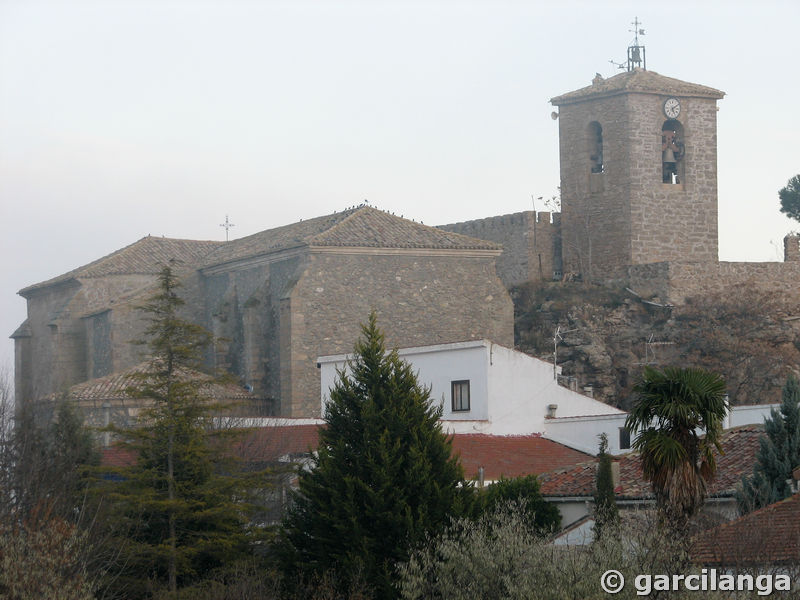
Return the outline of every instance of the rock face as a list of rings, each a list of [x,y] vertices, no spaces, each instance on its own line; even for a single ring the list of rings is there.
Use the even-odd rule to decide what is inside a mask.
[[[702,367],[725,375],[732,404],[746,404],[778,401],[787,374],[800,372],[800,321],[797,300],[767,295],[754,290],[741,290],[688,298],[686,304],[674,308],[656,300],[644,300],[624,290],[574,284],[529,285],[513,290],[516,312],[515,338],[519,349],[552,362],[554,346],[553,336],[558,326],[563,333],[558,344],[558,362],[568,385],[591,392],[597,398],[624,409],[629,408],[632,388],[645,364],[656,366],[678,365]]]

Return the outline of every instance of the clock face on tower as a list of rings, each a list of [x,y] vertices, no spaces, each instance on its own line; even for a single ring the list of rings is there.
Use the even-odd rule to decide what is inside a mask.
[[[680,115],[681,109],[680,101],[676,98],[672,97],[665,100],[663,107],[664,113],[668,118],[675,119]]]

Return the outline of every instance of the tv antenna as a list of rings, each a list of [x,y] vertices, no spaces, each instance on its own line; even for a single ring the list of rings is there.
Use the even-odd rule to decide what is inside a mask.
[[[645,29],[641,27],[643,23],[639,21],[637,15],[634,22],[631,23],[635,28],[628,31],[634,33],[634,39],[627,48],[627,60],[623,63],[619,63],[610,59],[611,63],[620,69],[625,69],[629,72],[637,68],[642,68],[646,71],[646,50],[644,45],[639,42],[639,36],[645,36]]]

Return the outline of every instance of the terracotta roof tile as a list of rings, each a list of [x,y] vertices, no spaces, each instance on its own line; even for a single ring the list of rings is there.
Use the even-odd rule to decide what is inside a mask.
[[[800,558],[800,494],[795,494],[789,498],[748,514],[740,518],[704,532],[696,540],[691,553],[693,562],[705,565],[738,566],[771,565],[790,563],[796,564]]]
[[[455,434],[452,445],[454,453],[458,453],[467,478],[477,477],[479,467],[483,466],[485,480],[497,480],[502,475],[508,477],[536,474],[575,463],[586,459],[588,455],[536,435],[520,436],[496,436],[480,434]],[[288,425],[253,429],[239,445],[241,456],[249,460],[267,460],[288,454],[303,454],[318,447],[320,425]]]
[[[127,467],[133,465],[136,461],[136,452],[132,450],[119,445],[102,448],[101,455],[101,465],[113,467]]]
[[[500,476],[511,477],[533,474],[538,474],[576,464],[587,459],[589,455],[537,435],[517,436],[497,436],[481,434],[455,434],[453,438],[453,451],[459,453],[466,478],[472,478],[477,475],[479,467],[484,466],[484,479],[489,480],[498,480]]]
[[[341,212],[315,218],[263,231],[222,245],[204,259],[201,266],[208,267],[299,247],[308,246],[332,246],[402,248],[475,249],[500,250],[500,246],[494,243],[448,232],[408,220],[368,206],[361,206]]]
[[[751,472],[759,442],[764,430],[762,425],[746,425],[728,430],[724,433],[722,443],[724,455],[717,455],[717,473],[709,488],[709,495],[718,496],[732,496],[742,476]],[[594,493],[597,458],[570,468],[543,474],[540,478],[542,485],[542,493],[548,496],[592,496]],[[620,469],[619,485],[615,491],[619,498],[640,498],[653,496],[650,484],[642,475],[641,462],[638,454],[632,453],[619,457],[617,461]]]
[[[212,250],[224,242],[174,239],[147,236],[134,243],[88,264],[46,281],[26,287],[19,292],[23,296],[39,289],[72,280],[104,277],[110,275],[157,274],[163,265],[174,259],[186,265],[194,265]]]
[[[652,71],[636,69],[635,70],[619,74],[586,87],[552,98],[551,103],[558,106],[574,103],[590,97],[596,97],[607,96],[630,92],[645,92],[695,97],[703,97],[721,99],[725,93],[716,89],[664,76]]]
[[[287,425],[253,428],[236,444],[236,453],[244,460],[252,462],[267,462],[276,460],[287,455],[294,455],[305,454],[316,449],[319,443],[319,425]]]
[[[69,398],[79,401],[120,400],[133,399],[128,391],[132,386],[141,385],[140,375],[150,369],[150,362],[146,361],[134,367],[124,371],[74,385],[68,391]],[[238,400],[253,399],[253,395],[239,385],[233,384],[214,384],[203,392],[214,400]],[[208,375],[195,371],[185,371],[183,377],[196,377],[208,379]],[[50,398],[55,398],[58,394],[52,394]]]

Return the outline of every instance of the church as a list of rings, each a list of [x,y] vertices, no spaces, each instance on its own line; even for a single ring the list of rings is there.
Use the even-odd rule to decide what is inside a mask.
[[[483,340],[514,347],[514,310],[508,288],[530,281],[579,280],[627,286],[641,296],[675,304],[696,293],[746,285],[793,294],[800,274],[798,236],[786,236],[784,263],[721,263],[718,259],[716,110],[724,92],[629,65],[628,71],[607,79],[597,76],[589,86],[552,98],[560,136],[561,213],[518,213],[432,228],[365,205],[272,229],[226,243],[146,237],[97,261],[19,291],[28,303],[28,318],[14,333],[16,402],[47,398],[79,383],[132,369],[144,359],[130,341],[141,337],[142,323],[135,308],[152,292],[159,266],[173,259],[180,265],[187,318],[205,326],[219,339],[208,364],[226,369],[266,407],[266,414],[290,418],[319,418],[321,388],[318,357],[349,353],[369,312],[375,310],[389,346],[402,348]]]

